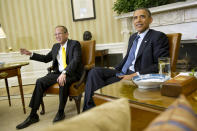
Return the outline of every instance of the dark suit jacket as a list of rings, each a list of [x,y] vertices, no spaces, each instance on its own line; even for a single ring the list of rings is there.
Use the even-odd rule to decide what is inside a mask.
[[[169,55],[169,48],[168,39],[166,35],[164,33],[150,29],[147,33],[142,42],[137,55],[136,60],[134,67],[135,67],[135,72],[139,72],[140,74],[157,73],[158,73],[158,58],[161,57],[168,57]],[[123,66],[126,61],[129,54],[130,49],[132,46],[134,40],[137,35],[137,33],[136,33],[131,36],[130,35],[129,42],[126,56],[124,58],[116,68],[120,72]]]
[[[63,70],[66,70],[66,75],[74,79],[75,81],[76,79],[78,80],[81,76],[83,68],[82,61],[81,50],[81,46],[79,42],[77,41],[68,39],[66,51],[66,59],[67,67]],[[54,44],[51,50],[48,54],[44,55],[39,54],[35,53],[33,53],[33,55],[30,59],[38,61],[47,63],[48,62],[53,61],[52,64],[53,69],[55,72],[59,72],[58,67],[57,55],[61,45],[59,44],[61,43],[57,43],[55,44]]]

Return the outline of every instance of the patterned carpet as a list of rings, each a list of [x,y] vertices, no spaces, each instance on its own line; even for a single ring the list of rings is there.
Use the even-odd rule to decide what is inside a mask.
[[[24,85],[23,88],[23,93],[26,94],[32,94],[32,93],[34,89],[35,85]],[[13,86],[15,87],[9,87],[9,91],[11,96],[21,95],[20,94],[19,87],[17,86]],[[6,88],[0,88],[0,98],[2,96],[6,96],[7,98],[7,93]]]
[[[6,90],[5,88],[1,89],[0,90],[1,94],[0,95],[0,130],[3,131],[15,131],[16,129],[16,125],[20,123],[26,119],[30,112],[30,108],[28,106],[31,96],[31,94],[34,88],[34,85],[30,85],[28,86],[23,86],[24,90],[25,98],[26,114],[23,113],[22,105],[19,93],[19,88],[17,87],[12,87],[10,88],[11,100],[11,107],[9,107]],[[59,98],[58,95],[52,95],[44,97],[44,99],[46,110],[46,114],[44,115],[39,115],[40,117],[40,121],[22,130],[23,131],[39,131],[37,130],[50,126],[48,125],[53,125],[52,121],[58,109]],[[70,118],[77,115],[77,112],[76,107],[74,101],[69,101],[68,99],[67,105],[65,109],[66,119]],[[81,105],[83,105],[83,98],[81,102]]]

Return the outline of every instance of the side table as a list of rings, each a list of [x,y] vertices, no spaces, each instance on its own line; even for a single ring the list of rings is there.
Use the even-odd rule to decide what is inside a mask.
[[[20,72],[21,67],[30,64],[27,62],[17,62],[19,63],[14,63],[6,64],[1,67],[0,68],[0,79],[5,79],[5,83],[8,96],[9,106],[11,106],[11,103],[9,89],[7,77],[8,78],[16,76],[18,77],[19,88],[22,102],[24,114],[26,113],[24,98],[22,83],[21,74],[21,70]]]
[[[109,49],[103,49],[101,50],[96,50],[95,55],[95,57],[100,57],[101,59],[101,65],[103,68],[104,64],[104,58],[106,55],[107,59],[107,66],[109,66],[109,59],[108,55]]]

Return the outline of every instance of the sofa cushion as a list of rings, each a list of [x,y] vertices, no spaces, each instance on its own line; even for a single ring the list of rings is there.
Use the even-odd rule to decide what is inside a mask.
[[[167,110],[162,113],[157,117],[153,121],[145,130],[146,131],[167,131],[165,130],[172,131],[197,131],[197,116],[192,109],[191,105],[188,102],[185,97],[186,96],[181,95]]]
[[[44,129],[44,131],[130,131],[130,122],[131,124],[130,115],[130,111],[129,104],[127,99],[119,99],[111,102],[108,102],[106,103],[91,109],[79,115],[74,117],[60,122],[49,127]]]

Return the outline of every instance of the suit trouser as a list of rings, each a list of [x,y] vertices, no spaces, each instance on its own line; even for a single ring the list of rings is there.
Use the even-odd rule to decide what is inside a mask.
[[[120,78],[116,77],[116,73],[119,71],[112,69],[111,69],[100,67],[97,67],[93,68],[93,69],[89,71],[86,83],[85,92],[84,104],[83,111],[87,110],[95,106],[95,104],[92,97],[94,95],[94,91],[95,91],[109,84],[113,84],[112,83],[122,80]]]
[[[43,99],[43,95],[46,90],[52,85],[56,83],[57,83],[57,78],[59,77],[60,73],[50,73],[45,76],[38,79],[37,79],[34,91],[33,92],[31,100],[29,106],[30,107],[35,110],[38,110],[41,103]],[[69,83],[71,83],[68,76],[67,78],[66,76],[66,82],[65,86],[61,87],[60,86],[59,93],[59,110],[64,109],[64,108],[66,104],[69,92],[69,88],[71,84]]]

